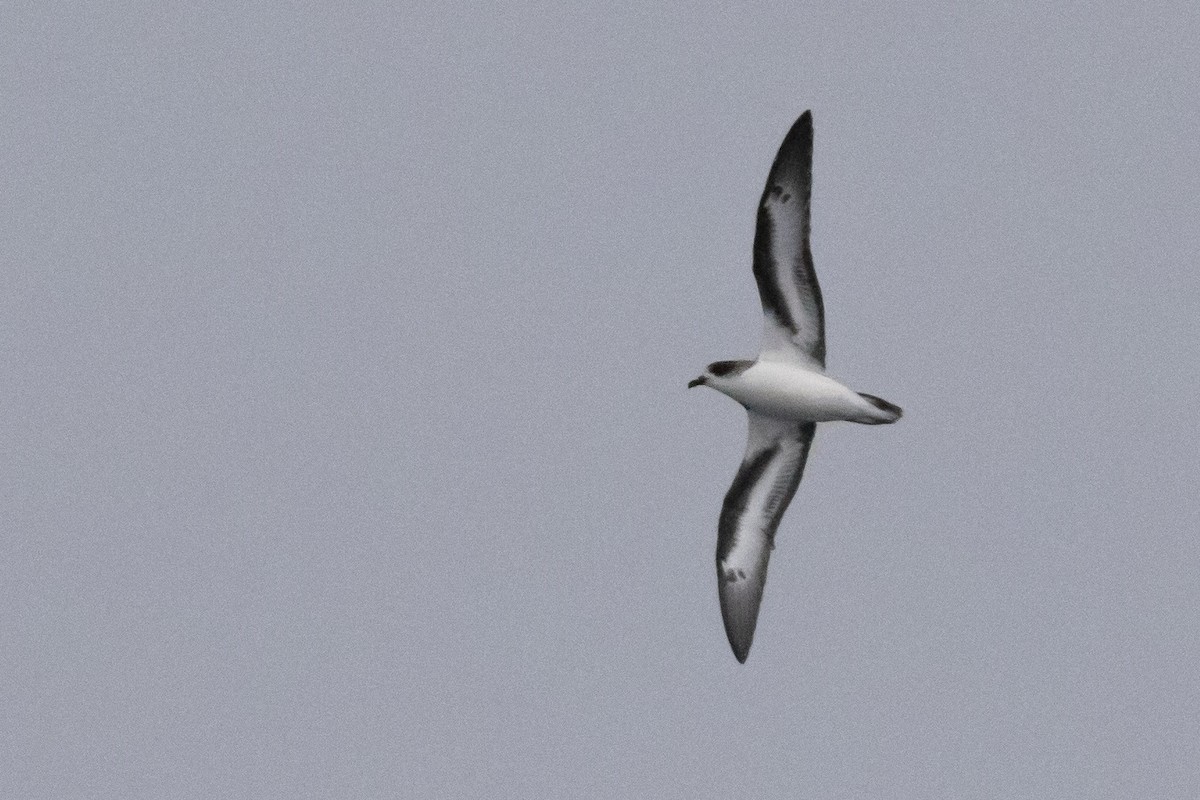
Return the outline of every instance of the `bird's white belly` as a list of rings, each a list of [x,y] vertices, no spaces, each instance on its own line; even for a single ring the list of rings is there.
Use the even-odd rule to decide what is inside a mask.
[[[865,403],[857,393],[826,375],[789,364],[759,361],[732,380],[715,387],[751,410],[773,417],[816,422],[857,419],[862,416]]]

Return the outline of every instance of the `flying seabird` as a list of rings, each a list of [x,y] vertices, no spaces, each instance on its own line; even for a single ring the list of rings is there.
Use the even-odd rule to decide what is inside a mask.
[[[724,500],[718,524],[716,563],[721,610],[727,637],[738,661],[744,663],[751,647],[776,529],[800,482],[817,423],[839,420],[875,425],[893,423],[902,416],[899,407],[877,397],[853,391],[825,374],[824,310],[809,243],[813,131],[811,110],[801,114],[786,136],[773,163],[759,204],[753,254],[753,273],[758,286],[764,317],[763,341],[757,360],[716,361],[687,386],[709,386],[741,403],[748,412],[748,440],[743,461]]]

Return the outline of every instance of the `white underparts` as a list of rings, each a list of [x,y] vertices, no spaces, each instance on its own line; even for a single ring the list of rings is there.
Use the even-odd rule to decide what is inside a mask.
[[[863,396],[824,374],[785,362],[760,360],[744,371],[724,376],[707,375],[704,383],[736,400],[750,411],[785,420],[820,422],[840,420],[871,424],[894,422],[898,417],[898,411],[881,408]]]

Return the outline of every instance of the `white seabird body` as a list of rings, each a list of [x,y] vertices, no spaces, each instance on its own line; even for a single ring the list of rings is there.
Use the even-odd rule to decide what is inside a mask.
[[[903,414],[900,408],[877,397],[854,391],[825,374],[824,310],[809,243],[813,131],[811,113],[806,111],[794,124],[781,145],[760,200],[754,247],[753,269],[764,314],[763,340],[758,360],[716,361],[688,386],[708,385],[742,404],[748,412],[748,439],[743,461],[724,500],[718,524],[716,563],[722,616],[728,639],[738,661],[745,662],[753,639],[776,529],[800,482],[817,423],[841,420],[871,425],[893,423]]]
[[[863,396],[825,374],[787,363],[760,359],[744,370],[723,376],[707,375],[704,383],[739,402],[748,410],[779,419],[809,422],[847,421],[871,424],[894,422],[897,414],[881,408]]]

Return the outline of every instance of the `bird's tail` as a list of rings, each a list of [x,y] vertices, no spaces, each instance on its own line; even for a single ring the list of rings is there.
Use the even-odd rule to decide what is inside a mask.
[[[864,393],[859,393],[859,396],[869,402],[879,413],[872,415],[872,418],[865,424],[888,424],[893,423],[901,418],[903,411],[900,407],[878,397]]]

